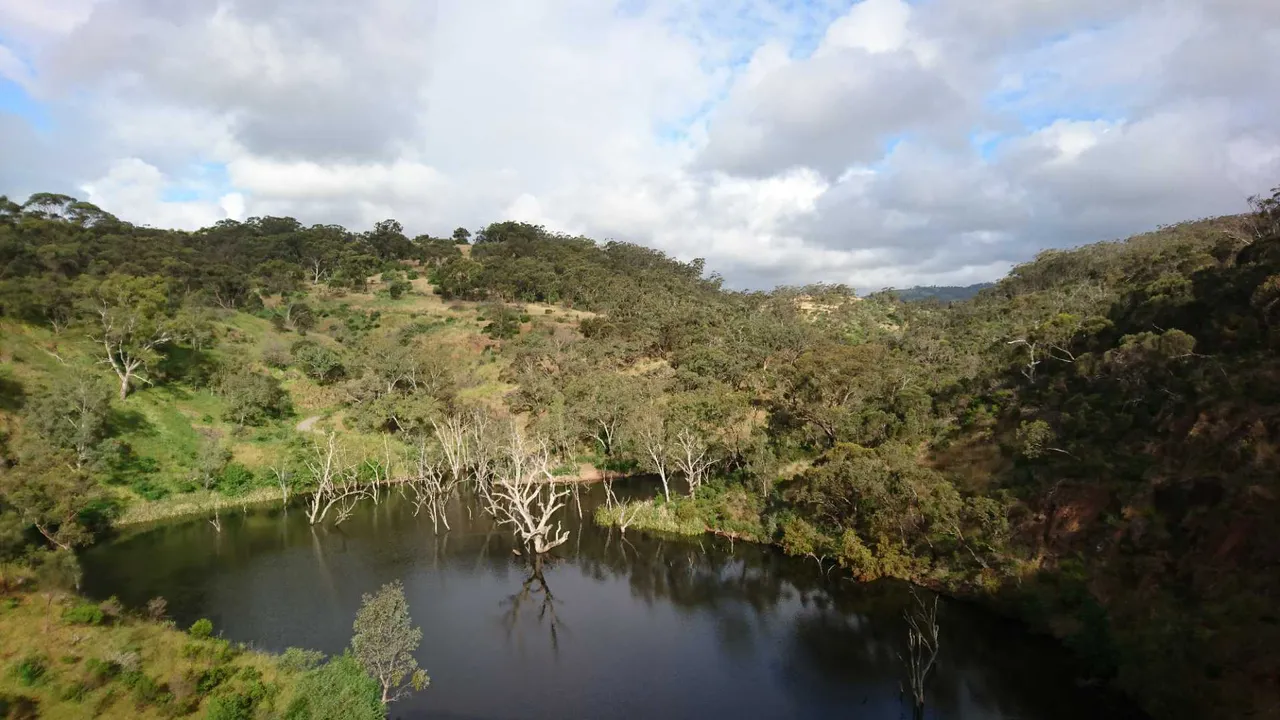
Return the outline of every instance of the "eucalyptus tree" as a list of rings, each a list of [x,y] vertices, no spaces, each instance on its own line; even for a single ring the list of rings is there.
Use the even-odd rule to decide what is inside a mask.
[[[400,699],[411,691],[420,691],[429,685],[430,679],[426,672],[419,667],[414,655],[422,641],[422,628],[413,626],[402,584],[399,580],[383,585],[377,593],[363,595],[362,604],[353,626],[352,653],[360,664],[381,686],[381,701],[385,704]]]

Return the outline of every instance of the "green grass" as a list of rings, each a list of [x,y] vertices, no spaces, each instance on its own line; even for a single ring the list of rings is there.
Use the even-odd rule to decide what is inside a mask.
[[[203,717],[216,704],[239,695],[256,697],[256,717],[275,717],[292,701],[299,673],[281,668],[278,657],[251,651],[218,638],[196,639],[165,624],[112,614],[97,624],[69,621],[63,615],[83,614],[84,600],[72,597],[55,598],[50,602],[40,594],[10,596],[0,607],[0,700],[11,707],[33,706],[44,720]]]
[[[200,490],[193,492],[172,495],[155,501],[136,501],[128,504],[118,519],[114,523],[116,527],[143,524],[171,518],[212,513],[215,508],[221,510],[238,510],[248,506],[279,502],[281,498],[279,489],[272,487],[261,487],[253,489],[242,495],[229,497],[216,493],[210,493]]]
[[[174,379],[153,386],[137,386],[124,401],[114,400],[114,439],[126,444],[129,450],[115,470],[101,478],[125,507],[121,522],[128,524],[205,511],[217,503],[224,507],[239,507],[246,498],[209,498],[203,493],[191,493],[196,462],[206,435],[211,435],[231,450],[233,459],[261,476],[301,443],[321,438],[319,433],[298,433],[294,427],[307,417],[320,416],[317,430],[336,429],[352,453],[380,458],[385,454],[382,436],[358,431],[344,424],[344,393],[338,385],[320,385],[294,368],[267,368],[261,361],[264,349],[287,348],[303,337],[292,331],[278,331],[267,319],[241,312],[217,312],[215,322],[218,343],[204,357],[215,362],[247,362],[256,370],[272,374],[289,394],[295,415],[261,427],[239,428],[223,419],[225,402],[211,390]],[[397,300],[373,292],[311,297],[306,301],[327,317],[305,338],[346,354],[358,337],[349,333],[346,346],[322,329],[331,324],[344,327],[339,308],[345,304],[351,313],[379,311],[378,328],[393,331],[417,322],[424,325],[432,343],[448,348],[455,358],[459,403],[503,409],[503,398],[514,387],[500,378],[509,360],[483,350],[496,343],[480,333],[479,304],[462,302],[462,312],[450,311],[423,278],[413,282],[415,291]],[[0,432],[20,428],[21,392],[35,393],[71,364],[94,368],[110,388],[118,386],[115,376],[96,360],[99,348],[87,340],[82,331],[68,330],[55,334],[49,329],[0,320],[0,356],[8,391],[0,408]],[[202,355],[185,350],[168,361],[169,370],[180,374],[199,366]],[[254,491],[248,501],[275,498],[274,487]],[[406,447],[393,438],[391,450],[398,459]]]
[[[600,506],[595,513],[595,521],[602,526],[621,526],[625,518],[629,528],[686,535],[700,535],[707,532],[716,532],[747,541],[768,542],[768,536],[761,522],[761,501],[743,488],[712,483],[701,486],[696,497],[675,496],[669,502],[661,498],[630,502],[610,508]]]
[[[621,527],[624,516],[627,520],[628,529],[669,533],[690,536],[698,536],[707,532],[707,526],[697,514],[680,513],[678,501],[671,503],[662,503],[652,500],[635,501],[610,507],[600,506],[595,510],[594,519],[597,524],[608,527]]]

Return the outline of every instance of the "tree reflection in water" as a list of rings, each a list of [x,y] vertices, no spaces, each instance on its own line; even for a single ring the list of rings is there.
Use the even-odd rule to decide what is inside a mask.
[[[520,630],[522,613],[526,619],[534,618],[538,626],[547,628],[553,655],[559,656],[559,637],[564,625],[556,610],[556,600],[547,582],[544,571],[546,566],[550,561],[542,554],[535,554],[526,558],[528,575],[521,584],[521,588],[500,604],[507,609],[502,618],[508,642],[514,637],[517,644],[523,646],[523,634]]]

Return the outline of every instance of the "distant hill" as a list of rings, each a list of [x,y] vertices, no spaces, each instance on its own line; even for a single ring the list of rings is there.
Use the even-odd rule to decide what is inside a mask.
[[[995,284],[989,282],[963,286],[917,286],[905,289],[896,289],[892,291],[903,301],[916,301],[934,299],[944,302],[960,301],[972,298],[981,290],[992,286]]]

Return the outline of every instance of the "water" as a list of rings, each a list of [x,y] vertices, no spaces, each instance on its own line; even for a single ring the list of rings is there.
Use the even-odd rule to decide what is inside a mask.
[[[573,535],[539,567],[514,554],[510,536],[459,502],[450,507],[451,531],[437,535],[425,515],[413,517],[411,505],[397,498],[364,507],[338,528],[310,528],[300,510],[264,509],[224,515],[221,534],[199,519],[158,526],[98,545],[84,555],[85,589],[93,597],[117,596],[129,607],[162,595],[180,627],[207,616],[224,637],[276,652],[293,645],[338,654],[348,643],[360,596],[395,578],[403,579],[413,618],[425,631],[417,660],[432,676],[432,688],[392,706],[392,717],[455,718],[911,718],[902,695],[906,633],[902,613],[910,598],[903,584],[856,584],[764,547],[708,537],[700,540],[657,538],[632,530],[624,536],[594,526],[588,516],[599,491],[583,492],[587,519],[579,522],[572,502],[565,520]],[[1065,652],[1052,643],[965,604],[943,601],[939,614],[942,634],[939,664],[929,686],[926,717],[969,720],[1136,717],[1098,690],[1080,686]]]

